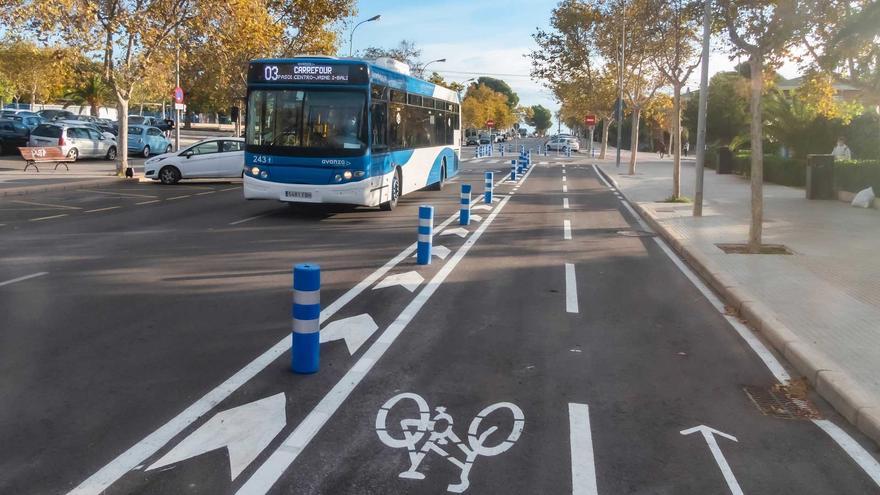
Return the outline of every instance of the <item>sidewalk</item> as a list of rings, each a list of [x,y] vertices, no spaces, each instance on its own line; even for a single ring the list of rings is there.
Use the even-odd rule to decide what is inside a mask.
[[[656,155],[642,154],[640,162],[635,176],[626,175],[628,162],[621,163],[619,175],[612,158],[601,163],[602,169],[616,181],[621,192],[648,217],[654,227],[748,320],[843,415],[880,444],[880,211],[859,209],[838,201],[807,201],[803,190],[770,184],[764,185],[764,243],[785,244],[794,255],[743,255],[722,253],[715,243],[745,243],[748,235],[750,209],[749,182],[734,175],[717,175],[714,170],[705,170],[704,217],[692,218],[692,204],[657,203],[670,196],[672,164],[669,160],[656,161]],[[694,197],[694,160],[682,161],[682,195]]]
[[[30,168],[27,172],[23,172],[24,163],[21,159],[11,155],[0,157],[0,197],[57,190],[93,187],[113,183],[120,180],[115,175],[115,162],[83,163],[69,164],[70,172],[62,166],[57,170],[53,170],[54,164],[40,164],[40,173]]]

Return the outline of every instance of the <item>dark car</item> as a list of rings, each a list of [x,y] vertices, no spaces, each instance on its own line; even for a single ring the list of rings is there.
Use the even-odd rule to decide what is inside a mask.
[[[67,110],[48,109],[37,112],[38,115],[42,117],[47,121],[51,121],[55,120],[64,119],[75,120],[77,117],[77,115]]]
[[[8,119],[0,119],[0,154],[14,153],[18,147],[27,146],[30,135],[30,129],[25,125],[19,121]]]

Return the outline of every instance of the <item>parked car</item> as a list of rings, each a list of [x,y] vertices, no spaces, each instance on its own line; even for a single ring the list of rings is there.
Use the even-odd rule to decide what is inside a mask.
[[[115,141],[106,138],[98,131],[92,128],[81,125],[72,125],[64,123],[43,123],[31,131],[28,146],[34,147],[47,146],[56,146],[61,148],[63,153],[74,160],[87,157],[103,158],[114,160],[117,155],[117,145]]]
[[[479,144],[492,144],[493,140],[492,136],[489,134],[485,133],[481,133],[479,136]]]
[[[154,117],[150,116],[131,115],[128,117],[130,125],[143,125],[156,127],[165,132],[166,132],[174,128],[173,120]]]
[[[547,141],[545,144],[548,150],[555,151],[563,151],[567,147],[574,151],[579,151],[579,143],[577,139],[572,137],[554,137]]]
[[[24,125],[20,120],[8,119],[0,119],[0,154],[14,153],[18,147],[27,146],[31,129]]]
[[[57,120],[53,123],[65,124],[75,126],[82,126],[90,128],[97,131],[102,134],[106,138],[116,142],[116,135],[110,132],[104,131],[99,127],[96,123],[76,120]]]
[[[169,153],[172,149],[171,143],[160,129],[154,126],[142,125],[128,125],[128,152],[138,154],[146,158],[150,157],[154,153]]]
[[[1,111],[0,114],[0,118],[7,118],[15,116],[19,116],[23,117],[27,116],[30,117],[35,117],[39,115],[37,113],[29,110],[17,109],[10,109],[8,108]]]
[[[13,115],[8,117],[4,116],[0,118],[5,118],[13,121],[18,122],[25,126],[30,130],[34,129],[38,125],[45,122],[43,118],[35,114],[20,114]]]
[[[205,139],[178,152],[169,152],[146,160],[144,164],[144,177],[160,181],[164,184],[173,184],[182,179],[197,178],[206,178],[239,177],[243,174],[244,158],[244,138],[222,138]]]
[[[47,121],[52,121],[58,119],[76,119],[77,115],[72,112],[67,110],[45,109],[36,113]]]
[[[466,138],[465,146],[477,145],[480,144],[479,141],[478,137],[475,135],[471,135]]]

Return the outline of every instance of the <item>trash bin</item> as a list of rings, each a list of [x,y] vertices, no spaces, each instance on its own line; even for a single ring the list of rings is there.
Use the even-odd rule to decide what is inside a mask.
[[[812,154],[807,156],[806,183],[806,198],[813,200],[827,200],[836,199],[834,188],[834,156],[829,154]]]
[[[716,170],[716,174],[729,174],[733,173],[733,154],[730,148],[725,146],[719,148],[718,164]]]

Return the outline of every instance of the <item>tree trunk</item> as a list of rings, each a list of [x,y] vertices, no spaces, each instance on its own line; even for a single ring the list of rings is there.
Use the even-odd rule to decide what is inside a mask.
[[[599,159],[605,159],[607,150],[610,124],[610,119],[604,117],[603,122],[602,141]]]
[[[99,109],[97,100],[93,100],[89,102],[90,106],[90,115],[94,117],[99,117]]]
[[[751,55],[749,61],[751,73],[750,98],[751,124],[751,220],[748,243],[748,251],[753,254],[759,254],[762,242],[763,191],[762,106],[763,78],[763,54],[758,51]]]
[[[672,132],[670,138],[670,142],[673,147],[673,182],[672,199],[678,199],[681,194],[681,129],[680,106],[681,86],[677,84],[673,85],[673,99]]]
[[[630,142],[631,152],[629,167],[629,174],[634,176],[638,151],[639,137],[639,124],[641,109],[641,105],[634,105],[633,109],[632,118],[631,143]]]
[[[124,177],[125,171],[129,165],[127,149],[128,135],[128,122],[129,98],[123,98],[121,94],[117,92],[118,131],[117,148],[117,166],[116,168],[117,176]]]

